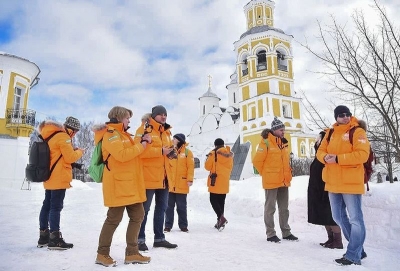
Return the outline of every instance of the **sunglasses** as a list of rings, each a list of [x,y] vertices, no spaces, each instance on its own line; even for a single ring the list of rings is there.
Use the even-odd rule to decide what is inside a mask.
[[[346,117],[350,117],[353,115],[350,113],[342,113],[338,114],[338,117],[342,118]]]

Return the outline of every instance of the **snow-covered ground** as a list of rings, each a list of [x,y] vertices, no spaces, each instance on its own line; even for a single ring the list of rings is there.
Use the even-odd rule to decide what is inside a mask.
[[[220,232],[213,228],[216,218],[210,204],[204,174],[200,170],[188,198],[189,233],[182,233],[176,225],[171,232],[166,234],[167,240],[178,244],[178,248],[174,250],[159,248],[152,248],[152,209],[149,217],[147,229],[147,243],[150,249],[147,255],[152,257],[151,263],[144,265],[124,265],[125,234],[127,223],[126,215],[115,233],[110,255],[119,262],[115,270],[308,270],[398,270],[400,263],[400,182],[394,183],[370,184],[371,191],[363,197],[364,214],[367,231],[365,247],[368,257],[362,261],[362,266],[354,266],[344,267],[336,265],[333,260],[341,256],[346,250],[333,250],[320,247],[319,242],[327,241],[324,227],[307,224],[307,203],[306,194],[308,182],[308,176],[295,177],[290,188],[290,224],[293,234],[299,237],[299,242],[283,241],[279,244],[267,242],[263,219],[264,192],[261,186],[261,177],[255,177],[241,181],[231,181],[231,190],[227,197],[225,214],[229,222],[224,231]],[[0,263],[0,270],[103,270],[107,268],[94,263],[97,248],[99,232],[104,221],[107,209],[103,205],[101,184],[91,183],[83,183],[74,179],[72,188],[67,191],[61,223],[61,230],[66,241],[74,243],[74,248],[66,251],[50,251],[45,248],[36,248],[38,236],[38,217],[44,195],[42,184],[32,184],[32,190],[21,190],[17,188],[1,188],[0,193],[0,230],[1,234]],[[279,225],[276,220],[277,231],[279,234]]]

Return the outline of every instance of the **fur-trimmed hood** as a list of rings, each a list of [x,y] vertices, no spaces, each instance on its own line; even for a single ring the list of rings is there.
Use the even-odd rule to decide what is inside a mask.
[[[41,136],[45,139],[55,132],[59,131],[61,132],[65,132],[65,128],[64,128],[63,124],[60,123],[53,120],[44,120],[46,121],[42,121],[37,128],[37,130]]]

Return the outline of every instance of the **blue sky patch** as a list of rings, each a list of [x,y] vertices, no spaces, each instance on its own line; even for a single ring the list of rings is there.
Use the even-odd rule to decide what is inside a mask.
[[[5,21],[0,21],[0,44],[3,44],[8,42],[11,40],[12,32],[12,27],[10,23]]]

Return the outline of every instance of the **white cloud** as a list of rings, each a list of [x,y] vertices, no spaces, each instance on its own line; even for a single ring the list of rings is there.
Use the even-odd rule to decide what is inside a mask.
[[[227,106],[227,91],[225,87],[230,81],[230,76],[234,71],[236,58],[232,45],[246,29],[245,16],[243,8],[249,0],[183,1],[179,0],[129,1],[83,0],[67,1],[33,0],[29,1],[18,1],[0,12],[0,20],[6,18],[13,24],[13,39],[2,47],[3,51],[26,58],[36,63],[42,70],[40,83],[31,92],[30,108],[61,119],[72,110],[80,119],[105,121],[109,109],[116,104],[132,108],[135,114],[132,123],[139,123],[140,117],[157,104],[165,104],[169,112],[169,121],[178,130],[188,133],[192,124],[198,119],[198,99],[208,88],[208,74],[213,76],[212,89],[222,99],[221,106]],[[356,7],[369,8],[365,0],[318,1],[314,0],[298,1],[281,0],[275,2],[275,26],[294,36],[293,48],[294,54],[295,89],[301,89],[312,95],[318,92],[318,97],[328,88],[323,79],[308,70],[317,70],[322,66],[297,43],[304,42],[306,36],[313,49],[322,47],[316,37],[318,20],[329,25],[331,14],[342,23],[351,21],[351,11]],[[389,15],[396,14],[400,7],[396,1],[384,0]],[[50,103],[44,98],[45,94],[54,98]],[[17,9],[20,16],[13,16]],[[318,103],[326,103],[323,99]]]

